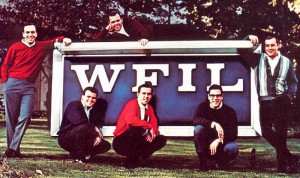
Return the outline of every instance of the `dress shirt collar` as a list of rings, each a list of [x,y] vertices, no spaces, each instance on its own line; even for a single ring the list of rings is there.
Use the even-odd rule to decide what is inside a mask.
[[[219,106],[219,107],[215,108],[211,105],[210,104],[210,108],[215,109],[219,109],[223,106],[223,102],[221,102]]]
[[[27,46],[30,47],[34,46],[36,43],[34,40],[33,44],[30,44],[24,41],[26,40],[22,39],[21,42]]]
[[[278,50],[277,55],[273,60],[277,59],[278,61],[281,55],[280,50],[279,52]],[[266,53],[265,55],[265,59],[270,60],[272,60]]]
[[[125,30],[123,25],[120,30],[116,32],[122,34],[129,37],[129,35]]]
[[[279,61],[281,55],[279,51],[278,52],[277,56],[273,59],[272,59],[268,56],[266,54],[266,58],[271,68],[271,72],[273,76],[274,75],[274,71]]]
[[[93,108],[94,107],[88,107],[84,105],[82,101],[81,102],[82,104],[87,117],[88,117],[89,120],[90,112]]]
[[[142,109],[148,109],[148,104],[144,105],[139,101],[141,100],[136,99],[138,100],[138,104],[141,110]]]

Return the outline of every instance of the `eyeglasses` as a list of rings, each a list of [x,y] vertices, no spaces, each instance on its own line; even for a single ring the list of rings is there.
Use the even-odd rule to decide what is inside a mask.
[[[215,97],[218,98],[222,97],[222,94],[209,94],[210,97],[213,98]]]

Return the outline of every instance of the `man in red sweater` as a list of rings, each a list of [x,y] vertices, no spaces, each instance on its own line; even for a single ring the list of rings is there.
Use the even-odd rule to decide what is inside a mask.
[[[127,102],[120,114],[118,119],[116,128],[114,132],[113,149],[119,154],[126,157],[124,164],[126,168],[133,168],[137,167],[138,160],[141,156],[144,160],[145,159],[149,158],[154,152],[162,148],[166,145],[167,140],[165,136],[161,135],[158,130],[157,118],[152,107],[149,103],[152,97],[153,88],[149,82],[138,87],[137,99],[133,99]]]
[[[33,25],[26,25],[22,33],[23,39],[19,42],[14,43],[8,50],[4,62],[1,67],[1,80],[3,84],[3,88],[5,104],[7,135],[7,148],[3,156],[11,158],[17,157],[21,158],[20,145],[21,141],[30,121],[30,117],[33,109],[34,99],[36,90],[35,86],[35,82],[45,57],[54,50],[55,46],[54,45],[56,41],[61,41],[66,45],[71,44],[71,39],[60,36],[58,38],[46,41],[36,41],[37,36],[36,27]]]

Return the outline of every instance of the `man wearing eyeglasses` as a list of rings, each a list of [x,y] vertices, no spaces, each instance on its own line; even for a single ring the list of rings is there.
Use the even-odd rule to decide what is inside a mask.
[[[35,82],[43,62],[47,55],[54,50],[56,41],[61,41],[65,45],[71,44],[71,39],[62,36],[46,41],[36,41],[37,36],[36,27],[33,25],[24,25],[23,38],[20,42],[15,43],[9,48],[1,68],[1,80],[3,84],[3,90],[5,102],[6,127],[7,129],[7,148],[3,156],[11,158],[21,157],[20,147],[21,141],[30,121],[30,117],[33,109],[35,93],[36,91]]]
[[[203,172],[209,170],[207,163],[207,159],[213,159],[216,163],[216,167],[219,168],[224,169],[228,168],[230,161],[234,159],[238,154],[238,149],[237,145],[234,141],[236,140],[237,136],[237,119],[236,112],[232,108],[227,105],[223,103],[224,94],[221,86],[215,84],[210,86],[208,93],[208,101],[201,103],[197,108],[193,118],[193,123],[195,127],[194,134],[194,141],[195,147],[200,163],[200,168]]]

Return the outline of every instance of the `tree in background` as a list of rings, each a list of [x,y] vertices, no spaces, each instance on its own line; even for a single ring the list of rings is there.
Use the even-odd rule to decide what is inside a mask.
[[[90,36],[93,31],[98,29],[102,23],[102,17],[107,9],[115,3],[107,0],[95,1],[97,0],[70,0],[66,1],[54,0],[10,0],[7,8],[12,8],[10,16],[14,19],[19,23],[30,22],[36,25],[39,29],[39,35],[42,35],[41,38],[52,36],[56,36],[58,34],[63,34],[69,36],[73,39],[80,41],[86,41]]]
[[[124,10],[124,15],[127,16],[132,16],[135,18],[141,18],[141,16],[145,19],[145,15],[153,22],[156,24],[169,24],[180,23],[184,20],[185,16],[185,12],[184,1],[180,0],[119,0],[118,2],[120,5]],[[174,20],[175,21],[170,20],[173,18],[174,19],[174,18],[178,19],[178,21]]]
[[[171,21],[172,17],[181,20],[186,20],[187,26],[198,30],[202,37],[214,39],[241,39],[251,33],[259,35],[267,33],[281,36],[284,44],[288,47],[299,43],[299,15],[291,10],[293,7],[293,0],[269,0],[265,1],[257,0],[185,0],[104,0],[100,1],[96,0],[70,0],[66,1],[52,0],[9,0],[8,6],[4,7],[0,7],[0,17],[1,26],[3,26],[2,22],[6,22],[12,19],[15,23],[30,22],[36,24],[40,31],[41,38],[45,37],[54,36],[58,34],[63,34],[70,37],[76,41],[88,41],[95,31],[99,31],[104,26],[103,17],[107,9],[112,8],[117,8],[123,10],[125,16],[131,16],[135,18],[145,19],[156,24],[170,24],[179,23],[177,20]],[[5,32],[0,39],[7,38],[9,35],[7,30],[0,29]]]
[[[299,15],[294,10],[293,4],[294,0],[271,0],[267,1],[255,0],[203,0],[199,2],[196,0],[188,0],[190,1],[185,1],[187,10],[186,16],[188,24],[198,29],[207,36],[217,39],[242,39],[251,33],[262,37],[268,34],[276,35],[281,37],[284,49],[287,54],[292,55],[296,52],[297,46],[296,44],[299,44],[300,35],[299,31],[300,25],[300,20]]]
[[[21,33],[23,30],[22,28],[24,23],[34,23],[37,27],[39,40],[47,39],[62,35],[69,37],[74,41],[88,41],[95,31],[99,31],[102,26],[102,18],[106,10],[112,7],[118,8],[114,1],[104,0],[99,1],[93,0],[70,0],[66,1],[54,0],[9,0],[7,6],[0,6],[0,44],[1,52],[0,56],[2,61],[8,48],[13,42],[18,41],[22,38]],[[44,77],[42,80],[46,80],[48,84],[48,90],[46,96],[47,97],[45,105],[47,109],[47,115],[50,119],[51,101],[51,76],[52,60],[44,60],[42,72]],[[52,55],[47,57],[51,59]]]
[[[40,40],[57,36],[61,34],[70,37],[74,41],[89,41],[95,33],[105,27],[103,20],[106,11],[110,8],[117,8],[124,12],[124,16],[130,16],[146,23],[163,24],[170,26],[176,23],[186,22],[185,29],[194,29],[197,33],[194,39],[242,39],[250,34],[255,34],[259,36],[264,36],[268,34],[278,35],[282,40],[284,54],[296,61],[300,60],[299,52],[298,48],[300,36],[300,20],[299,15],[295,11],[294,0],[200,0],[100,0],[8,0],[7,6],[0,7],[0,51],[4,57],[5,50],[12,42],[20,40],[21,36],[18,24],[25,22],[31,22],[37,25]],[[177,28],[167,28],[167,33],[175,34],[182,40],[186,37],[184,32],[176,32]],[[50,79],[51,74],[46,76]]]
[[[187,11],[186,15],[187,23],[191,26],[193,26],[207,37],[215,39],[244,39],[247,35],[252,34],[259,36],[261,41],[268,35],[272,35],[277,36],[281,39],[282,47],[280,51],[291,59],[296,69],[297,76],[300,76],[299,63],[300,58],[299,54],[300,26],[300,21],[299,14],[295,11],[294,0],[267,0],[263,1],[259,0],[204,0],[200,1],[194,0],[185,1],[185,4]],[[292,111],[291,123],[295,122],[299,122],[300,110],[299,112],[300,96],[299,88],[296,101]]]
[[[58,34],[63,34],[70,37],[76,41],[85,41],[89,40],[95,31],[99,31],[104,26],[103,17],[107,9],[112,8],[117,8],[123,10],[125,16],[131,16],[134,18],[144,18],[156,24],[170,24],[179,23],[175,20],[171,22],[171,17],[186,21],[188,27],[197,29],[203,37],[214,39],[241,39],[251,33],[258,35],[262,35],[268,33],[281,36],[285,47],[290,47],[288,53],[292,53],[293,46],[298,45],[300,23],[299,15],[293,11],[293,4],[294,0],[269,0],[265,1],[257,0],[185,0],[100,0],[70,0],[66,1],[54,0],[8,0],[8,6],[4,7],[0,7],[0,19],[1,27],[0,39],[5,39],[10,37],[10,24],[14,23],[31,22],[35,24],[41,32],[39,34],[41,38],[55,36]],[[7,26],[6,30],[3,30],[3,26]]]

